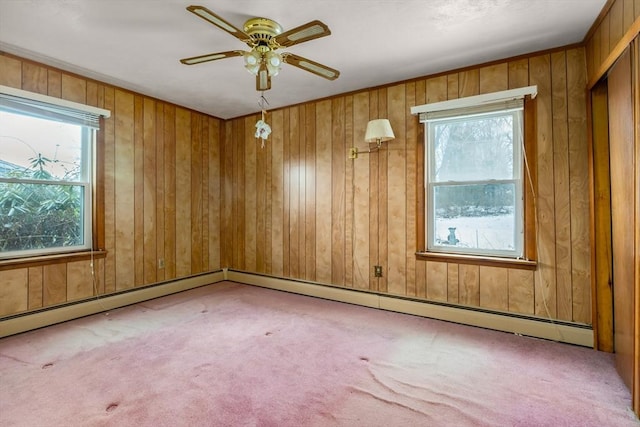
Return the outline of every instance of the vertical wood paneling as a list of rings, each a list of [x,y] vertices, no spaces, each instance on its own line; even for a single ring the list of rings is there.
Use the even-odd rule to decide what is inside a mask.
[[[288,230],[289,252],[289,260],[290,276],[296,278],[301,278],[300,264],[300,260],[303,255],[300,250],[299,243],[301,231],[300,216],[300,186],[301,170],[300,147],[300,120],[298,107],[293,107],[289,109],[289,170],[288,188],[289,200],[289,226]]]
[[[634,0],[623,0],[622,13],[623,19],[622,26],[622,30],[630,28],[636,16],[634,10]],[[640,7],[640,1],[639,3],[639,9]],[[620,1],[622,0],[617,0]]]
[[[404,85],[399,85],[388,88],[388,115],[392,127],[398,130],[393,132],[397,137],[388,144],[388,196],[388,214],[386,227],[388,231],[389,250],[387,259],[388,285],[388,293],[406,295],[407,262],[404,250],[399,250],[395,248],[406,248],[407,209],[406,204],[407,167],[406,152],[406,136],[402,130],[406,128],[405,118],[406,109]]]
[[[305,254],[305,278],[312,281],[316,281],[316,260],[315,262],[316,234],[315,220],[316,214],[316,169],[315,165],[316,153],[316,116],[315,103],[305,105],[305,140],[301,142],[306,144],[305,149],[305,193],[305,246],[304,250]]]
[[[34,309],[41,308],[43,304],[43,269],[40,265],[36,267],[30,267],[28,270],[28,286],[29,290],[28,301],[28,309]]]
[[[566,55],[564,51],[551,53],[552,112],[553,140],[554,205],[555,233],[557,315],[559,319],[570,321],[572,317],[571,260],[570,195],[568,145],[567,87]]]
[[[454,303],[458,303],[459,299],[459,265],[455,263],[447,263],[447,302]]]
[[[486,308],[507,311],[509,307],[508,294],[508,269],[495,267],[480,266],[480,306]]]
[[[117,290],[133,287],[135,282],[135,244],[134,240],[135,226],[134,220],[135,210],[135,201],[134,186],[135,182],[134,121],[134,96],[128,92],[116,90],[115,95],[115,169],[114,173],[115,189],[114,193],[115,197],[115,244],[116,255],[115,260],[115,282]]]
[[[459,78],[458,73],[447,74],[447,100],[459,98]],[[415,105],[420,105],[424,104],[424,101],[417,101]],[[416,91],[416,93],[420,93],[420,91]]]
[[[416,138],[416,153],[415,157],[416,169],[416,180],[415,195],[417,202],[415,207],[416,223],[416,236],[414,236],[416,244],[415,250],[425,250],[425,199],[424,195],[425,151],[424,125],[418,123],[418,132]],[[416,269],[416,296],[422,298],[426,298],[426,262],[416,259],[415,263]],[[425,103],[426,95],[426,80],[421,80],[416,83],[416,105],[421,105]],[[448,77],[448,95],[456,99],[458,95],[458,75],[456,72],[455,77],[455,94],[449,93],[453,85],[450,83],[452,79]]]
[[[353,270],[353,287],[360,289],[369,289],[370,276],[369,271],[373,269],[370,257],[370,229],[378,226],[371,223],[369,198],[370,194],[370,166],[369,157],[375,157],[375,153],[373,156],[360,156],[356,159],[350,161],[353,172],[353,205],[352,224],[354,241],[352,258]],[[364,147],[364,136],[369,116],[369,94],[365,92],[354,96],[353,108],[354,112],[353,122],[354,133],[353,146]]]
[[[134,127],[134,181],[133,185],[134,189],[134,234],[133,238],[134,248],[133,259],[134,257],[134,286],[141,286],[144,282],[144,124],[143,97],[136,95],[134,98],[134,115],[133,119]]]
[[[176,108],[170,105],[166,105],[164,111],[164,134],[163,138],[164,142],[164,208],[164,238],[165,280],[176,278],[176,227],[177,223],[176,210]]]
[[[222,127],[223,142],[221,146],[221,225],[221,265],[232,266],[233,250],[233,222],[233,143],[232,133],[233,127],[233,122],[227,121]]]
[[[201,114],[202,125],[201,136],[201,149],[200,153],[201,161],[201,184],[200,188],[201,206],[201,213],[199,218],[197,218],[201,225],[201,235],[198,241],[202,251],[200,270],[202,272],[209,271],[210,259],[210,204],[209,196],[210,192],[209,187],[210,183],[209,168],[209,162],[210,158],[209,153],[210,148],[209,129],[210,118]]]
[[[71,101],[81,103],[86,103],[86,80],[82,78],[63,73],[61,80],[61,98]]]
[[[344,280],[345,286],[354,287],[354,264],[353,260],[354,228],[354,210],[353,206],[354,196],[354,185],[353,181],[354,175],[354,162],[346,160],[346,157],[343,157],[345,164],[345,233],[344,237],[345,247],[345,278]],[[353,138],[353,122],[354,118],[353,107],[353,96],[346,96],[345,101],[344,120],[345,124],[344,133],[344,142],[343,153],[347,152],[348,148],[354,145]]]
[[[409,106],[416,105],[416,83],[408,83],[405,89],[405,149],[406,153],[405,158],[406,171],[405,182],[405,211],[406,223],[405,234],[406,295],[413,296],[417,296],[416,275],[416,262],[415,258],[417,226],[416,215],[414,214],[417,201],[416,187],[417,179],[417,171],[416,160],[418,141],[418,129],[420,125],[417,117],[411,115]]]
[[[568,162],[571,197],[571,205],[569,214],[571,234],[571,287],[572,321],[591,324],[592,320],[591,305],[592,296],[591,287],[586,285],[591,283],[590,219],[589,214],[589,182],[585,177],[589,177],[587,125],[585,104],[586,98],[584,88],[586,84],[586,77],[584,65],[584,49],[572,49],[567,51],[567,97],[569,156]]]
[[[43,306],[49,306],[63,303],[67,301],[67,269],[66,264],[52,264],[43,267]]]
[[[510,312],[513,312],[527,314],[534,314],[534,271],[525,270],[509,269],[508,272],[508,308]]]
[[[202,192],[203,184],[203,167],[202,144],[202,130],[203,128],[202,117],[199,113],[191,113],[190,134],[191,139],[190,148],[190,161],[188,167],[191,173],[190,181],[191,187],[190,195],[191,197],[190,203],[191,207],[189,214],[191,227],[190,234],[191,241],[189,250],[190,256],[190,268],[188,274],[196,274],[203,271],[203,246],[202,242],[203,234],[202,220],[203,208]]]
[[[332,187],[331,200],[331,234],[332,238],[331,261],[331,283],[338,285],[345,285],[345,211],[346,207],[345,200],[345,170],[346,158],[345,153],[344,116],[345,102],[344,98],[337,98],[331,101],[332,131],[331,143],[332,143],[331,153],[332,157],[331,166],[332,173],[331,178]]]
[[[609,52],[611,52],[616,45],[621,39],[623,35],[624,23],[623,4],[623,0],[616,0],[612,5],[608,13],[610,18],[609,33]]]
[[[270,273],[277,276],[283,275],[283,270],[284,248],[282,242],[284,231],[284,213],[283,209],[284,203],[284,172],[283,168],[284,162],[283,125],[284,121],[283,110],[278,110],[271,114],[272,121],[271,148],[272,155],[271,160],[271,169],[272,173],[271,186],[271,245],[270,249],[271,255],[271,268]],[[330,196],[325,196],[324,202],[330,204]],[[327,262],[323,267],[325,272],[331,262]],[[327,179],[330,180],[330,171],[329,169]],[[327,139],[322,139],[325,143]]]
[[[529,62],[528,58],[525,58],[517,60],[508,62],[508,88],[512,89],[529,86],[529,71],[528,66]]]
[[[66,280],[67,284],[66,297],[67,301],[71,301],[84,299],[94,295],[94,285],[91,272],[91,260],[85,261],[77,261],[67,263],[67,275]]]
[[[62,73],[56,70],[48,70],[47,75],[47,95],[55,97],[62,97]]]
[[[446,75],[435,77],[436,78],[430,78],[426,80],[426,102],[429,103],[444,101],[448,99],[448,80]]]
[[[479,266],[475,265],[471,265],[459,264],[459,302],[462,304],[472,306],[480,306],[479,279]]]
[[[372,156],[368,156],[369,160],[369,225],[369,254],[370,264],[368,273],[369,279],[369,289],[373,291],[377,291],[381,280],[375,276],[373,265],[380,265],[380,243],[382,238],[379,233],[380,227],[380,216],[379,212],[380,206],[380,191],[379,154]],[[378,97],[379,91],[369,91],[369,113],[368,120],[374,119],[379,117],[378,111],[379,105]]]
[[[20,60],[3,55],[0,52],[0,70],[3,70],[0,74],[0,85],[2,85],[19,89],[24,89],[22,82],[22,67],[23,63]]]
[[[598,27],[594,33],[592,37],[593,48],[592,53],[593,57],[592,61],[589,61],[593,63],[592,71],[593,74],[589,75],[590,79],[597,71],[602,63],[601,60],[601,36],[602,28]]]
[[[256,249],[257,241],[257,219],[258,213],[257,209],[258,193],[256,190],[258,186],[257,179],[264,180],[264,176],[258,176],[256,172],[259,143],[255,137],[255,124],[258,119],[256,115],[244,119],[244,131],[245,139],[240,142],[245,148],[243,161],[246,190],[243,195],[244,205],[244,260],[245,263],[244,268],[250,271],[256,271],[257,265]]]
[[[479,73],[480,84],[479,88],[481,94],[500,91],[508,89],[508,63],[505,62],[480,68]]]
[[[555,243],[554,196],[553,143],[551,69],[550,58],[549,54],[530,58],[529,64],[530,70],[530,83],[538,86],[537,111],[537,167],[538,185],[536,202],[538,222],[538,269],[535,299],[537,315],[556,317]]]
[[[600,56],[599,65],[605,62],[610,52],[611,47],[610,42],[610,14],[606,14],[601,22],[600,29]]]
[[[175,277],[183,277],[191,274],[191,237],[192,222],[191,211],[192,207],[190,191],[183,191],[191,188],[191,113],[183,108],[175,108],[175,186],[176,190],[175,195]]]
[[[290,136],[288,130],[290,123],[290,109],[285,109],[283,116],[283,143],[283,179],[283,227],[284,233],[281,238],[283,249],[283,273],[286,277],[290,277],[290,237],[289,233],[290,227],[290,200],[291,194],[290,179],[291,177],[290,172],[291,168],[290,155]]]
[[[378,153],[378,208],[378,254],[377,261],[383,268],[388,261],[390,251],[390,247],[388,227],[388,196],[389,192],[388,181],[388,150],[383,150]],[[376,118],[380,118],[389,117],[387,88],[379,89],[377,95],[378,105],[377,110],[378,114]],[[388,292],[388,281],[387,274],[383,274],[383,277],[378,279],[378,290],[384,292]],[[375,118],[372,115],[371,119]]]
[[[465,97],[477,95],[479,94],[479,69],[471,69],[459,73],[459,97]],[[428,98],[427,102],[435,102]]]
[[[307,126],[306,105],[298,105],[299,115],[299,133],[300,137],[298,142],[299,146],[299,174],[300,178],[299,183],[299,219],[300,229],[298,243],[300,253],[299,262],[300,277],[305,280],[308,276],[307,267],[307,258],[310,256],[306,250],[307,246],[307,231],[306,221],[307,215],[306,213],[308,204],[307,193],[307,169],[306,165],[307,159],[307,133]]]
[[[142,283],[147,284],[156,282],[157,278],[157,263],[156,259],[157,255],[156,230],[158,227],[156,218],[157,212],[156,190],[157,186],[156,177],[156,128],[156,109],[155,102],[148,98],[144,98],[143,127],[143,196],[142,201],[143,223],[143,279]]]
[[[155,156],[155,199],[156,221],[155,233],[156,235],[156,260],[165,260],[165,178],[165,147],[164,128],[165,124],[164,107],[162,103],[158,102],[155,108],[155,147],[156,151]],[[154,262],[156,269],[156,279],[162,282],[165,278],[165,268],[161,268]]]
[[[116,290],[115,277],[116,250],[115,245],[115,177],[115,119],[112,115],[112,118],[104,121],[104,148],[102,152],[104,153],[103,165],[104,171],[104,192],[105,206],[104,210],[105,244],[105,249],[109,252],[105,261],[105,292],[112,292]],[[114,112],[115,106],[115,91],[111,88],[104,88],[104,108]]]
[[[221,175],[221,140],[220,136],[222,131],[220,121],[216,119],[209,118],[209,155],[208,159],[209,203],[209,235],[208,239],[209,249],[209,270],[214,270],[222,268],[221,255],[221,238],[222,234],[221,223],[222,210]]]
[[[0,271],[0,283],[3,283],[0,287],[0,316],[8,315],[21,312],[28,309],[29,286],[28,281],[28,268],[22,268],[20,269]]]
[[[39,65],[29,62],[24,62],[22,68],[22,80],[23,84],[22,89],[32,92],[46,95],[47,93],[48,82],[47,77],[47,69]]]
[[[427,283],[426,296],[428,300],[439,301],[443,302],[447,301],[448,295],[448,268],[446,262],[442,262],[426,261],[426,269]]]
[[[255,138],[256,165],[255,169],[256,179],[255,187],[256,207],[255,211],[256,219],[256,248],[267,248],[267,235],[270,231],[267,226],[268,223],[267,218],[270,214],[267,208],[268,201],[267,190],[271,185],[267,165],[271,158],[271,150],[272,146],[271,141],[265,142],[264,146]],[[266,268],[268,251],[258,250],[254,248],[256,263],[255,271],[262,273],[268,273]],[[267,115],[267,124],[271,118]]]

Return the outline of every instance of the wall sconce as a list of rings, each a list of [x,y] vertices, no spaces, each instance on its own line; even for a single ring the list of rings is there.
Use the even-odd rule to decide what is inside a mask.
[[[359,151],[357,147],[350,148],[349,153],[349,159],[356,159],[359,153],[367,154],[379,150],[383,142],[393,140],[395,137],[389,121],[388,119],[376,119],[368,122],[365,134],[365,142],[369,143],[368,151]]]

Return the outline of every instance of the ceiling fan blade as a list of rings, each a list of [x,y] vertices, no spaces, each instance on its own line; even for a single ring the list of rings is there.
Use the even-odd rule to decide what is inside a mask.
[[[314,61],[289,53],[282,53],[283,62],[284,62],[327,79],[330,80],[334,80],[338,78],[340,74],[339,71]]]
[[[285,32],[275,37],[275,42],[282,47],[287,47],[318,38],[330,35],[331,33],[327,25],[317,20],[315,20]]]
[[[232,57],[242,56],[244,52],[237,50],[235,51],[230,51],[214,53],[187,58],[181,59],[180,62],[186,65],[193,65],[211,61]]]
[[[193,13],[199,17],[209,22],[230,34],[245,43],[250,44],[251,40],[250,36],[208,9],[202,6],[193,5],[187,7],[187,10]]]

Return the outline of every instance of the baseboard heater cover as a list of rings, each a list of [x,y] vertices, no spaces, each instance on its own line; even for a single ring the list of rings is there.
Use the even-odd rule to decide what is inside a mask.
[[[220,282],[225,280],[225,270],[196,275],[139,288],[133,288],[114,294],[82,301],[76,303],[72,302],[61,306],[44,309],[36,312],[31,312],[14,316],[0,320],[0,338],[91,315],[183,291]]]
[[[555,322],[544,319],[531,318],[524,316],[504,314],[476,309],[433,303],[406,298],[336,287],[313,282],[281,278],[265,275],[235,270],[225,270],[225,278],[230,281],[347,303],[425,317],[533,337],[556,341],[593,348],[593,329],[587,326],[570,324],[566,322]]]

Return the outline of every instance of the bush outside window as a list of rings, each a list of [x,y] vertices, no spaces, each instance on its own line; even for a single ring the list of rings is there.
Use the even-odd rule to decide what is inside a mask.
[[[0,258],[8,258],[91,249],[91,149],[93,145],[94,131],[89,127],[40,114],[33,114],[28,111],[20,111],[0,105],[0,198]]]

